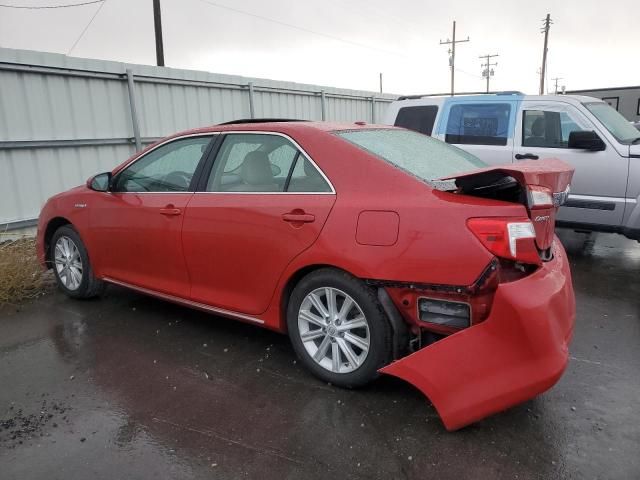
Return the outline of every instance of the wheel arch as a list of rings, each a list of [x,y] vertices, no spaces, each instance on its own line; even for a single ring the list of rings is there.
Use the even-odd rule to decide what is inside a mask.
[[[70,225],[73,227],[73,223],[66,218],[61,216],[58,216],[51,219],[47,224],[44,235],[44,242],[43,246],[44,250],[44,256],[47,268],[51,269],[51,253],[50,244],[54,234],[61,226]]]
[[[378,300],[392,329],[393,355],[394,359],[400,358],[406,355],[409,341],[409,330],[408,326],[395,306],[384,288],[380,288],[371,287],[375,292]],[[279,310],[280,331],[284,333],[288,333],[287,322],[287,316],[288,304],[291,294],[298,283],[307,275],[320,269],[329,268],[344,272],[362,281],[363,279],[345,269],[335,265],[323,263],[304,265],[292,273],[287,280],[281,292]]]
[[[303,266],[296,270],[290,275],[281,291],[279,308],[280,307],[279,319],[280,325],[280,330],[284,333],[288,333],[287,324],[287,313],[288,305],[291,294],[298,283],[307,275],[315,271],[325,268],[330,268],[346,272],[352,275],[351,273],[341,268],[334,265],[318,263]]]

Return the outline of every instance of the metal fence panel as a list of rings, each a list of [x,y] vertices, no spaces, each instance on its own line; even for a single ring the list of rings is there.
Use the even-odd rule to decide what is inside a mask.
[[[92,174],[110,169],[135,152],[135,146],[175,132],[241,118],[270,117],[336,121],[381,121],[387,104],[397,97],[367,92],[203,72],[70,57],[57,54],[0,48],[0,230],[33,223],[42,205],[51,195],[82,183]]]
[[[94,173],[109,170],[121,161],[129,157],[135,150],[132,144],[99,146],[25,149],[0,149],[0,223],[18,222],[35,218],[46,199],[59,192],[82,183]]]
[[[0,107],[4,113],[0,127],[0,140],[24,140],[127,137],[131,135],[131,125],[126,85],[120,81],[17,72],[1,72]]]

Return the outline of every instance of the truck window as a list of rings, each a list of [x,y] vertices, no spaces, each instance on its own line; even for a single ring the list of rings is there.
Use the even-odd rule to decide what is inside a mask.
[[[416,131],[431,136],[438,110],[438,107],[433,105],[428,105],[426,106],[402,107],[399,111],[394,125]]]
[[[566,111],[524,110],[523,117],[522,145],[530,147],[555,148],[568,148],[568,144],[569,134],[573,131],[580,131],[584,130],[578,124]]]
[[[485,103],[481,104],[462,104],[454,105],[450,108],[445,137],[446,143],[459,144],[492,145],[501,146],[507,145],[511,107],[508,103]]]

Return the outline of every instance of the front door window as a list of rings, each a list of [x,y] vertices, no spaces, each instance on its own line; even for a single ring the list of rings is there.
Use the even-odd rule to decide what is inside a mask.
[[[555,111],[551,110],[524,110],[522,123],[523,127],[522,132],[522,145],[526,147],[557,148],[568,148],[568,142],[570,133],[576,131],[583,131],[587,129],[586,125],[577,116],[573,115],[569,112],[560,110]]]
[[[211,136],[196,136],[181,139],[165,144],[151,151],[119,173],[115,181],[113,191],[118,192],[185,192],[190,191],[192,178],[208,144],[211,140]]]

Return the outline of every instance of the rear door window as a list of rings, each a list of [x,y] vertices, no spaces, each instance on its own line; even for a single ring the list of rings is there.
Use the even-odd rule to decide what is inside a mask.
[[[508,103],[484,103],[480,104],[458,104],[451,106],[445,132],[445,142],[452,144],[487,145],[502,146],[507,145],[511,111],[512,106]]]
[[[277,135],[259,134],[227,134],[215,161],[213,170],[207,186],[207,191],[216,192],[283,192],[288,173],[292,167],[298,151],[286,138]]]
[[[291,192],[304,193],[331,193],[332,189],[326,179],[312,162],[308,159],[286,138],[282,135],[249,133],[251,134],[226,134],[209,178],[206,191],[212,192],[277,193]]]
[[[394,125],[416,131],[430,136],[432,134],[433,128],[438,111],[438,107],[434,105],[427,105],[423,106],[403,107],[398,111],[395,123]]]

